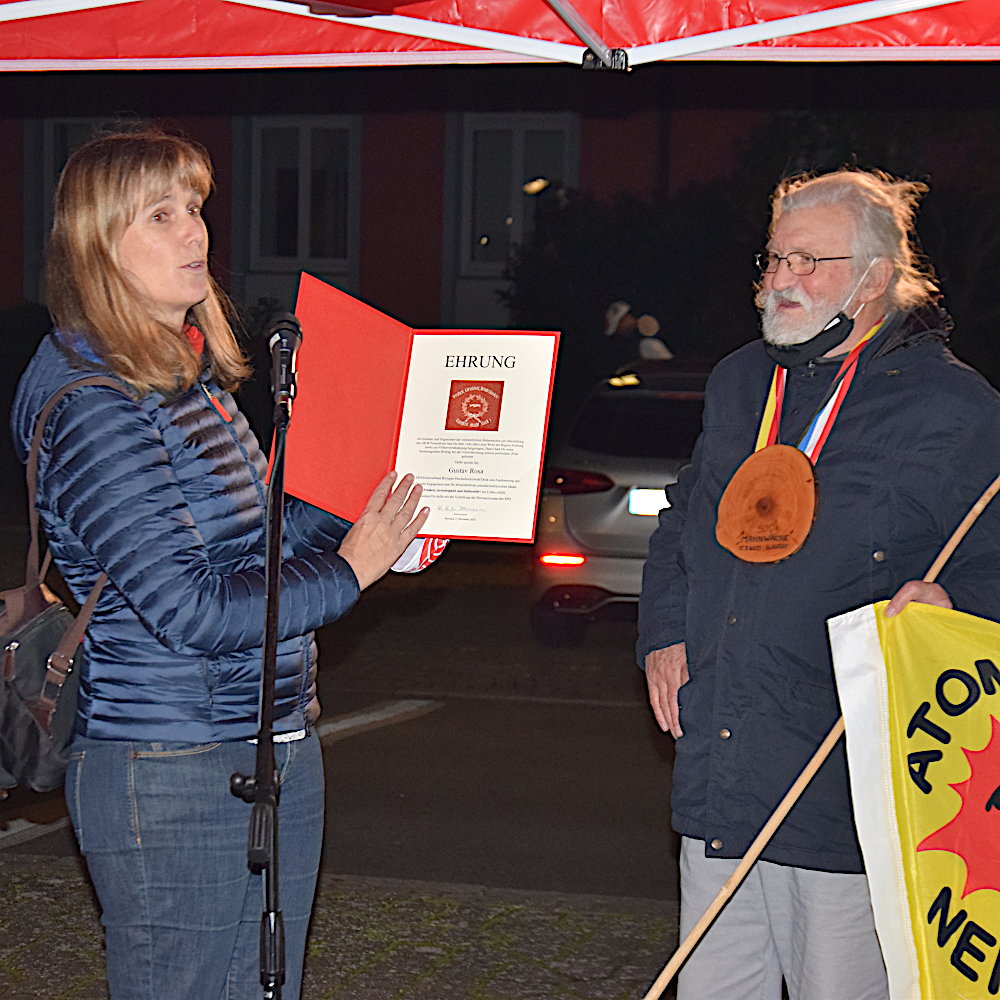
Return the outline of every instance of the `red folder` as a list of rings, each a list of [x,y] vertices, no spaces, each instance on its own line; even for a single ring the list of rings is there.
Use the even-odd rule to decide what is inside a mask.
[[[310,275],[302,273],[295,312],[304,333],[297,360],[297,388],[286,443],[285,488],[289,494],[351,521],[356,520],[375,486],[388,471],[394,469],[414,336],[428,334],[479,334],[547,336],[558,339],[558,333],[468,330],[417,331]],[[547,425],[554,372],[554,350],[544,417]],[[535,504],[540,487],[541,458],[539,454]],[[437,532],[445,537],[474,537]],[[530,536],[512,540],[531,541]],[[399,469],[400,474],[416,469]]]

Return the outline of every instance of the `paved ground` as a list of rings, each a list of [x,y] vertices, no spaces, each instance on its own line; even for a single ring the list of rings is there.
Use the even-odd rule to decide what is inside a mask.
[[[321,880],[305,977],[304,997],[310,1000],[639,1000],[659,973],[676,941],[676,905],[643,900],[488,889],[477,887],[324,875]],[[0,853],[0,994],[7,1000],[107,1000],[97,912],[87,882],[75,860],[23,856]]]
[[[321,879],[307,963],[304,998],[313,1000],[641,1000],[677,944],[676,902],[372,878],[326,872]],[[630,641],[598,630],[581,650],[551,650],[540,660],[528,634],[523,607],[527,551],[494,549],[504,559],[483,561],[478,546],[457,546],[436,573],[419,580],[395,580],[363,601],[347,627],[324,636],[332,681],[323,698],[328,711],[352,694],[377,687],[403,694],[443,692],[532,699],[571,696],[606,703],[632,703],[641,696],[631,664]],[[97,908],[79,860],[32,854],[28,845],[11,844],[0,852],[0,995],[7,1000],[107,1000]],[[15,582],[24,544],[16,525],[0,526],[0,575]],[[413,655],[440,627],[441,616],[464,625],[452,635],[447,656],[421,658]],[[482,614],[482,584],[487,576],[495,586],[500,575],[508,614],[499,625]],[[406,634],[405,644],[391,638],[397,628]]]

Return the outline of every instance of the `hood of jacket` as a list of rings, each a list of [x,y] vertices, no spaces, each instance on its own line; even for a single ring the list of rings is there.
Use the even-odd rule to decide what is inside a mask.
[[[947,344],[954,328],[954,323],[949,313],[937,303],[930,303],[913,309],[897,311],[889,316],[885,328],[882,341],[873,355],[873,359],[882,357],[894,351],[909,348],[922,343],[933,342]]]

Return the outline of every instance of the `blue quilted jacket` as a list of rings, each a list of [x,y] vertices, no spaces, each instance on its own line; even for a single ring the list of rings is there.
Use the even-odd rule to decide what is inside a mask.
[[[190,389],[168,399],[155,392],[138,401],[111,388],[90,386],[69,392],[52,412],[42,440],[37,505],[53,556],[75,598],[83,600],[102,569],[109,577],[87,632],[76,731],[93,738],[206,742],[246,739],[256,735],[265,611],[265,459],[234,399],[205,376]],[[313,629],[340,617],[352,607],[360,592],[353,571],[336,551],[348,523],[290,498],[286,503],[277,664],[275,732],[300,730],[316,710]],[[86,355],[81,338],[55,333],[44,340],[19,382],[11,417],[15,445],[24,459],[39,410],[56,389],[87,374],[105,374],[95,357],[89,367],[65,352],[64,343]]]

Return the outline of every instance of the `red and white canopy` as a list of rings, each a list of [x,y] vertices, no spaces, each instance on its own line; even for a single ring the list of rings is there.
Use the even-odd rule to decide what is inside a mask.
[[[580,65],[589,47],[599,63],[622,65],[622,50],[630,68],[654,61],[680,59],[771,60],[994,60],[1000,57],[1000,2],[996,0],[565,0],[463,0],[300,2],[285,0],[0,0],[0,71],[115,69],[181,69],[365,66],[556,61]]]

